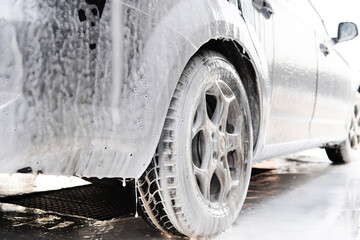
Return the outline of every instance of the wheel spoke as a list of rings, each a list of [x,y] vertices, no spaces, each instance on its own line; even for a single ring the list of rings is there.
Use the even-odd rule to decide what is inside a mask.
[[[350,136],[350,141],[353,145],[353,148],[356,144],[356,140],[355,142],[356,135],[354,131],[351,131]]]
[[[352,148],[353,148],[357,145],[356,134],[354,130],[355,129],[350,129],[349,136],[350,143]]]
[[[194,138],[199,131],[204,129],[205,125],[206,125],[207,119],[205,118],[208,118],[206,110],[206,104],[205,95],[203,95],[200,100],[196,112],[196,117],[194,120],[194,122],[192,128],[192,138]]]
[[[207,170],[204,170],[199,168],[194,165],[193,164],[194,171],[197,178],[199,182],[199,186],[200,190],[205,197],[209,200],[210,200],[210,182],[211,178],[209,178]]]
[[[353,142],[355,146],[356,144],[356,139],[355,139],[357,134],[356,133],[354,129],[353,130],[352,129],[350,133],[351,135],[351,139]]]
[[[353,129],[350,129],[349,133],[349,137],[350,141],[351,141],[354,135],[354,133]]]
[[[354,129],[355,129],[358,123],[358,117],[354,115],[352,118],[352,122],[351,122],[353,130]]]
[[[228,119],[228,115],[229,109],[231,103],[237,99],[231,90],[227,95],[223,91],[229,90],[227,85],[221,81],[218,81],[214,90],[216,95],[218,96],[219,103],[217,106],[212,120],[215,126],[220,127],[220,126],[224,129],[226,128],[226,124]]]
[[[215,126],[220,127],[220,126],[225,127],[226,125],[227,118],[229,107],[229,103],[225,101],[221,100],[220,104],[216,107],[215,112],[213,116],[212,121],[213,122]]]
[[[353,135],[354,143],[354,147],[357,147],[359,143],[358,138],[356,134]]]
[[[225,200],[227,195],[230,190],[232,183],[232,179],[230,173],[229,166],[228,168],[227,160],[222,161],[224,162],[219,161],[216,168],[215,173],[217,176],[220,182],[221,186],[218,198],[218,202],[222,204]]]
[[[357,122],[358,122],[360,118],[360,111],[359,113],[360,107],[358,103],[356,103],[354,111],[354,116],[353,117],[356,123]]]
[[[360,114],[359,112],[356,116],[355,115],[353,119],[354,121],[355,122],[358,124],[359,124],[360,118]]]
[[[238,134],[232,134],[226,133],[226,150],[227,152],[241,148],[241,136]]]
[[[201,146],[204,154],[203,154],[201,167],[203,170],[207,170],[208,169],[210,164],[211,164],[213,148],[212,143],[211,135],[208,131],[204,130],[204,146]]]
[[[230,104],[231,103],[226,100],[222,100],[222,108],[217,126],[222,126],[222,130],[223,128],[225,132],[228,117],[228,113]]]

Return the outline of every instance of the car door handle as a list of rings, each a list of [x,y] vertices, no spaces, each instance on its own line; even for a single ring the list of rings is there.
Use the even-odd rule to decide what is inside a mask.
[[[262,13],[267,19],[270,18],[271,15],[275,13],[274,12],[273,9],[271,5],[268,1],[269,0],[253,0],[252,3],[252,4],[256,10]]]
[[[326,56],[330,53],[328,47],[327,48],[326,44],[322,43],[320,43],[320,51]]]

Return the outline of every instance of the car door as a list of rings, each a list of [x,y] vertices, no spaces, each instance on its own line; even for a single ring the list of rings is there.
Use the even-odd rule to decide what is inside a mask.
[[[322,143],[343,139],[347,132],[350,118],[350,114],[353,109],[353,103],[357,86],[356,85],[347,62],[343,58],[336,50],[334,41],[329,37],[320,17],[314,22],[314,26],[317,26],[317,36],[318,64],[318,83],[316,105],[312,122],[311,131],[311,137],[315,142]]]
[[[317,82],[317,60],[316,37],[315,31],[308,20],[308,9],[304,6],[297,4],[297,2],[306,2],[295,0],[268,0],[272,7],[274,12],[272,16],[274,27],[274,56],[273,85],[269,123],[266,142],[267,144],[267,157],[283,154],[304,148],[310,136],[310,124],[313,113],[315,102]],[[287,147],[278,147],[286,144]]]

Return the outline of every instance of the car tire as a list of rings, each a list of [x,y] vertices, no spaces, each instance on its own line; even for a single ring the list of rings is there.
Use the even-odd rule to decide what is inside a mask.
[[[351,119],[348,136],[346,140],[342,143],[334,147],[326,148],[326,152],[330,160],[335,164],[343,164],[351,162],[359,158],[360,156],[360,99],[360,94],[358,91],[356,94],[356,98],[353,113]]]
[[[149,223],[166,234],[175,235],[185,235],[191,237],[206,237],[214,235],[229,228],[238,216],[247,193],[252,165],[252,153],[253,147],[251,118],[249,105],[245,89],[238,74],[232,64],[228,62],[224,56],[212,51],[201,51],[191,59],[184,70],[178,83],[170,104],[159,144],[151,164],[138,180],[138,190],[140,215]]]

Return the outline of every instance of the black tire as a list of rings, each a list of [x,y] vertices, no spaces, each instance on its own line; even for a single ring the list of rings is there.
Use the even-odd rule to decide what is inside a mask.
[[[326,148],[326,152],[330,160],[335,164],[343,164],[351,162],[359,158],[360,156],[360,99],[360,94],[358,91],[356,94],[356,98],[353,112],[351,122],[349,127],[349,131],[347,139],[342,143],[334,147]]]
[[[183,72],[175,90],[167,115],[157,152],[148,168],[138,181],[138,192],[141,215],[149,223],[156,228],[167,234],[176,235],[184,235],[192,237],[208,237],[223,231],[231,225],[238,215],[245,199],[249,183],[252,164],[252,130],[249,106],[245,90],[235,69],[222,55],[211,51],[206,51],[198,54],[191,59]]]

